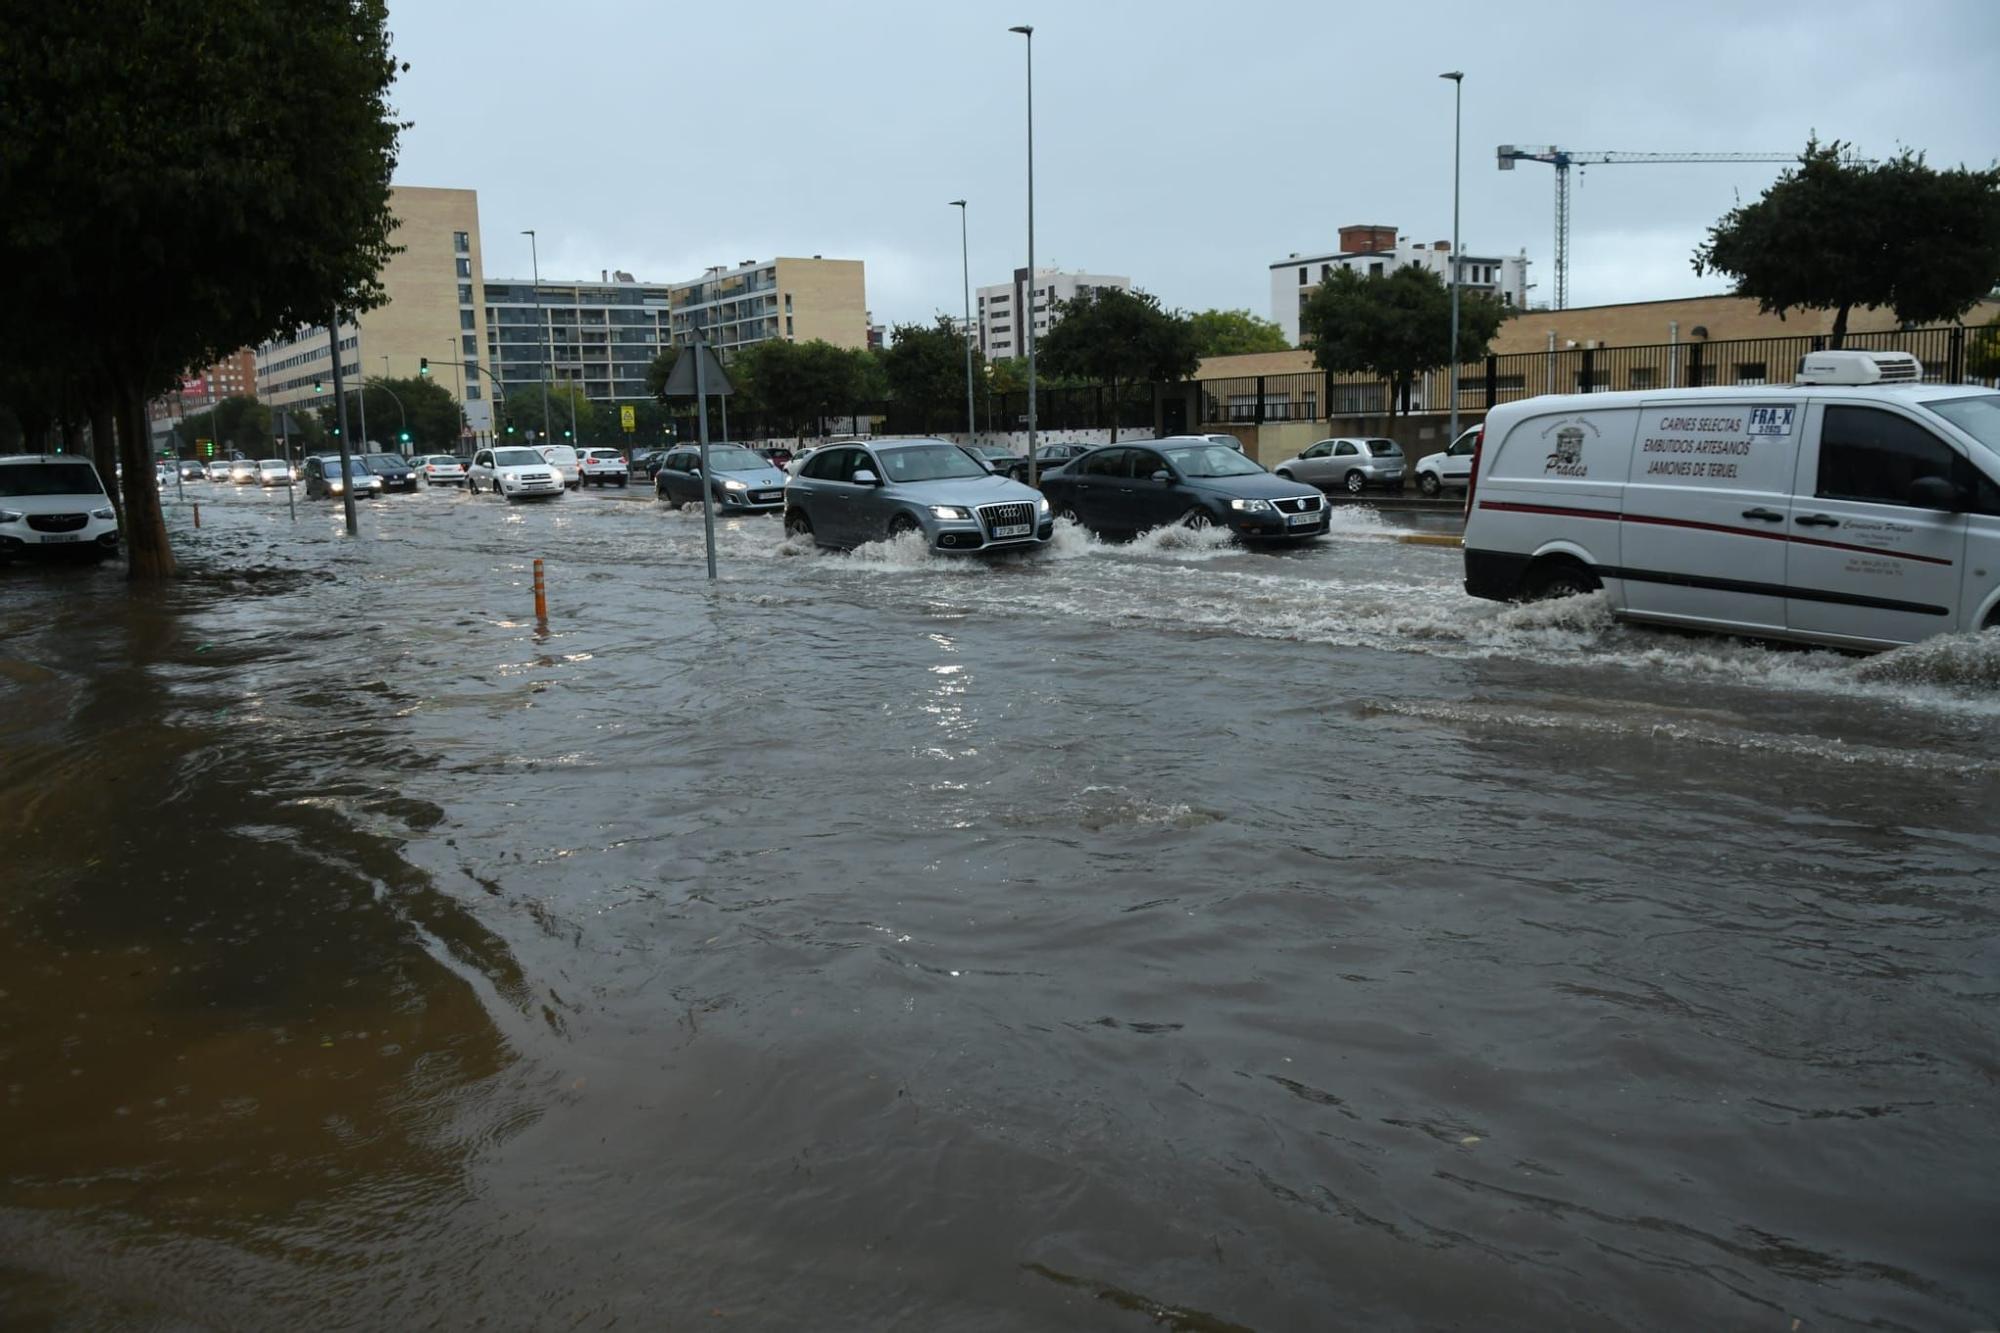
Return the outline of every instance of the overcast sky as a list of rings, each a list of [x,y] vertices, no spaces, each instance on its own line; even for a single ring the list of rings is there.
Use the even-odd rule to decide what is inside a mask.
[[[970,199],[972,285],[1001,281],[1026,257],[1023,40],[1007,27],[1034,24],[1037,247],[1040,264],[1123,274],[1173,307],[1244,307],[1269,317],[1268,265],[1292,252],[1332,250],[1342,223],[1383,223],[1425,242],[1451,235],[1452,88],[1437,73],[1464,69],[1463,245],[1471,253],[1528,251],[1533,302],[1551,299],[1553,170],[1535,163],[1499,173],[1493,151],[1501,143],[1619,151],[1796,151],[1814,129],[1877,156],[1908,144],[1939,165],[1990,165],[2000,151],[1999,0],[1818,0],[1814,4],[1466,2],[1353,5],[1320,0],[999,0],[712,0],[391,0],[396,51],[411,65],[395,97],[406,120],[398,183],[478,189],[487,277],[527,276],[526,227],[538,228],[544,277],[577,278],[620,267],[650,281],[694,277],[711,264],[809,254],[864,259],[873,315],[890,323],[961,309],[958,196]],[[1716,216],[1759,193],[1782,167],[1743,165],[1598,166],[1573,172],[1571,305],[1670,297],[1721,289],[1693,275],[1687,257]]]

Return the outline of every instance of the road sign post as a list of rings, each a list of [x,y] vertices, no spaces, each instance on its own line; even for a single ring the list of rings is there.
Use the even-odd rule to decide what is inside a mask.
[[[705,342],[697,338],[679,357],[668,377],[662,396],[696,396],[701,468],[701,481],[708,580],[716,579],[716,562],[713,517],[713,499],[709,453],[709,438],[706,399],[710,392],[725,399],[734,392],[726,373]]]

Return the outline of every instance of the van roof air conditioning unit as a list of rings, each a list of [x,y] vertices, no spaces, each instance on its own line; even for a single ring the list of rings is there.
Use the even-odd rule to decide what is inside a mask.
[[[1845,385],[1849,386],[1921,382],[1923,375],[1922,363],[1911,353],[1895,351],[1856,351],[1841,350],[1810,353],[1801,358],[1795,382],[1802,385]]]

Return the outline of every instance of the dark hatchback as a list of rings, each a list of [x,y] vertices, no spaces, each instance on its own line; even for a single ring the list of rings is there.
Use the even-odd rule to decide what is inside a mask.
[[[402,456],[384,453],[372,453],[360,456],[368,471],[381,478],[383,492],[400,491],[415,492],[419,485],[419,476],[414,467]]]
[[[1036,450],[1035,459],[1039,474],[1046,475],[1069,464],[1090,451],[1093,446],[1066,443],[1062,444],[1043,445]]]
[[[1026,481],[1028,465],[1026,457],[1015,453],[1003,446],[988,444],[970,444],[959,446],[980,461],[995,474],[1013,480]]]
[[[1273,476],[1246,455],[1216,443],[1172,442],[1157,445],[1115,445],[1096,448],[1046,478],[1042,489],[1058,515],[1106,536],[1130,536],[1163,526],[1222,527],[1248,540],[1295,541],[1319,537],[1328,530],[1329,510],[1325,497],[1311,485]]]

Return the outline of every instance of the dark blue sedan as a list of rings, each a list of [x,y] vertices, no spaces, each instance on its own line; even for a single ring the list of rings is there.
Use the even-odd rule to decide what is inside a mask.
[[[1215,443],[1167,441],[1156,444],[1111,445],[1094,449],[1044,479],[1043,490],[1057,514],[1102,535],[1123,537],[1170,525],[1225,528],[1244,540],[1296,541],[1318,537],[1328,531],[1329,511],[1326,499],[1314,486],[1274,476],[1244,454]]]

